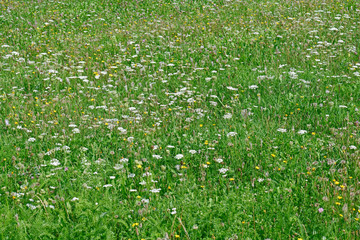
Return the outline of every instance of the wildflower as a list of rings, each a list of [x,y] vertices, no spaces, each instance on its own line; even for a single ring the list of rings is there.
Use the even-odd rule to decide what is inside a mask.
[[[134,223],[133,222],[132,227],[139,226],[139,223]]]
[[[127,132],[127,130],[121,127],[118,127],[118,129],[120,132],[120,134],[126,134]]]
[[[229,86],[226,88],[233,91],[237,91],[238,89],[239,88],[234,88],[230,86]]]
[[[33,142],[37,139],[33,138],[30,138],[29,137],[28,142]]]
[[[161,188],[157,189],[153,189],[149,191],[151,192],[154,193],[159,193],[161,190]]]
[[[277,131],[283,133],[287,132],[287,130],[282,128],[278,128]]]
[[[252,89],[257,89],[259,87],[256,85],[251,85],[247,88]]]
[[[305,130],[299,130],[297,133],[301,135],[305,134],[306,133],[308,132]]]
[[[127,158],[124,158],[120,159],[120,162],[128,162],[128,159]]]
[[[113,167],[115,170],[119,170],[123,168],[124,168],[124,166],[120,164],[115,164],[115,166]]]
[[[220,170],[219,168],[219,172],[222,174],[224,174],[230,169],[225,168],[221,168]]]
[[[321,213],[325,210],[323,208],[319,208],[318,211],[320,213]]]
[[[50,165],[55,166],[59,166],[61,164],[59,160],[55,159],[53,159],[50,161]]]
[[[235,132],[229,132],[227,135],[227,137],[234,136],[238,134]]]
[[[228,113],[223,116],[224,119],[228,119],[232,118],[232,114],[230,113]]]
[[[213,161],[216,161],[218,163],[222,163],[224,161],[222,160],[224,159],[218,158]]]
[[[74,133],[80,133],[80,130],[77,128],[75,128],[71,131]]]
[[[178,159],[178,160],[183,158],[185,156],[182,154],[178,154],[174,157],[177,159]]]
[[[28,204],[25,205],[30,208],[32,210],[36,209],[37,207],[33,205],[28,203]]]

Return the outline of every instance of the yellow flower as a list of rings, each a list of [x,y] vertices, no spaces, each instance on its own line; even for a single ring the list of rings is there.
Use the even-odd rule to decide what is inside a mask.
[[[257,170],[260,169],[258,166],[255,167]]]
[[[180,238],[180,235],[175,235],[175,238]]]

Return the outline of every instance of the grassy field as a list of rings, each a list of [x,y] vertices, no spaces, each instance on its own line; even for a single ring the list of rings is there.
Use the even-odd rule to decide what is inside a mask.
[[[360,239],[360,123],[360,2],[356,0],[267,0],[182,1],[68,0],[57,1],[34,0],[1,0],[0,8],[0,239],[272,239]]]

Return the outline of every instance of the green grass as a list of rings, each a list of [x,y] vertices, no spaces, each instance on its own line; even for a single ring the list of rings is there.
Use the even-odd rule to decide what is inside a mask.
[[[280,239],[358,239],[360,235],[359,165],[360,51],[360,4],[357,0],[339,1],[291,1],[287,0],[251,1],[151,1],[145,0],[131,1],[99,0],[77,1],[12,1],[2,0],[0,7],[0,239]]]

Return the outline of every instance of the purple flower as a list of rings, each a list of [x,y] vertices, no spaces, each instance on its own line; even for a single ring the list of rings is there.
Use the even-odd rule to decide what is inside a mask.
[[[320,213],[321,213],[325,210],[323,208],[319,208],[318,211]]]
[[[68,167],[65,167],[64,171],[68,171]]]

